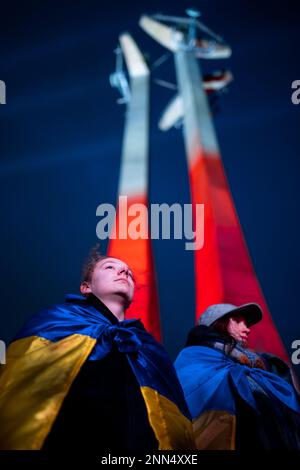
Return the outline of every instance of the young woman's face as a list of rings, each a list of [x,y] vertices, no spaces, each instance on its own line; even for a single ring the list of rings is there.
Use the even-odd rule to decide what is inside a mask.
[[[113,296],[120,296],[124,298],[126,306],[129,306],[133,298],[134,292],[134,282],[133,273],[126,263],[116,258],[111,257],[100,260],[96,265],[93,272],[91,280],[88,284],[88,289],[83,293],[92,293],[104,302],[106,298]]]
[[[242,342],[244,346],[246,346],[248,342],[248,338],[250,331],[248,327],[244,317],[241,315],[231,316],[228,323],[227,330],[230,336],[231,336],[237,341]]]

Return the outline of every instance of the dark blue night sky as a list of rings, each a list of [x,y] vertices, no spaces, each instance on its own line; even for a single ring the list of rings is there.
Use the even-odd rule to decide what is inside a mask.
[[[1,7],[0,76],[7,86],[7,105],[0,105],[0,139],[1,220],[2,304],[0,326],[0,338],[9,341],[27,317],[43,306],[62,301],[66,292],[77,292],[82,260],[96,241],[96,207],[103,202],[115,203],[118,181],[125,108],[116,104],[117,93],[109,86],[109,74],[114,70],[115,58],[113,53],[120,32],[129,31],[152,62],[164,53],[163,49],[144,33],[137,25],[141,13],[183,14],[188,2],[163,0],[159,2],[44,1],[10,2]],[[232,58],[226,61],[208,61],[202,65],[205,72],[227,67],[232,70],[235,80],[221,99],[215,121],[226,173],[255,268],[275,322],[290,355],[292,340],[300,339],[299,288],[299,165],[300,143],[299,139],[300,107],[291,103],[291,82],[300,78],[299,21],[300,5],[295,1],[277,2],[238,0],[211,0],[192,3],[203,13],[202,20],[224,37],[233,49]],[[184,249],[184,240],[168,241],[154,241],[165,346],[173,357],[183,344],[187,332],[194,322],[194,286],[193,253]],[[188,178],[181,129],[160,133],[156,123],[173,92],[152,84],[150,183],[150,201],[158,203],[189,203]],[[172,59],[153,72],[153,77],[176,81]]]

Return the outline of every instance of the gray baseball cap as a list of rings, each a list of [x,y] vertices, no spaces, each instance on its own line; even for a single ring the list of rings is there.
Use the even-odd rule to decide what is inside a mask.
[[[247,327],[252,326],[262,320],[263,313],[261,307],[255,303],[249,303],[238,306],[231,304],[215,304],[208,307],[202,314],[199,319],[198,324],[201,325],[211,326],[215,321],[229,314],[239,314],[243,315],[247,323]]]

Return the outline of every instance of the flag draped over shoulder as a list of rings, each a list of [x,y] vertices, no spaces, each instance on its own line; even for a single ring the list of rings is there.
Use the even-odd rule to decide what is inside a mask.
[[[88,359],[101,360],[115,347],[126,356],[140,386],[147,410],[149,420],[159,444],[159,449],[192,449],[193,445],[190,417],[176,373],[166,352],[142,326],[138,320],[126,320],[114,325],[94,307],[85,302],[85,298],[80,296],[68,296],[67,300],[73,301],[51,307],[41,311],[29,320],[8,348],[7,355],[7,363],[0,368],[0,449],[40,449],[52,426],[64,399],[84,362]]]
[[[300,413],[300,408],[298,399],[292,385],[277,375],[262,369],[249,367],[235,362],[222,351],[205,346],[189,346],[182,350],[175,362],[175,367],[184,392],[185,398],[192,416],[195,439],[197,449],[235,449],[236,422],[237,412],[235,401],[236,394],[255,411],[259,414],[260,410],[258,409],[252,384],[256,384],[265,394],[279,401],[293,411]]]

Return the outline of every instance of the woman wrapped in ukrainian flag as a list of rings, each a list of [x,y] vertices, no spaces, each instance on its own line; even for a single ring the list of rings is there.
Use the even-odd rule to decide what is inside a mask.
[[[254,351],[248,347],[248,337],[253,326],[262,320],[263,313],[261,307],[255,303],[248,303],[238,306],[231,304],[215,304],[208,307],[200,316],[199,324],[190,330],[185,347],[180,353],[175,362],[175,366],[188,405],[192,416],[195,442],[197,450],[233,450],[251,452],[263,450],[300,450],[300,395],[297,380],[289,364],[271,353]]]
[[[9,347],[7,353],[7,363],[1,367],[0,384],[0,449],[51,450],[114,450],[151,452],[156,450],[193,449],[193,442],[189,413],[173,366],[165,350],[144,328],[140,320],[124,320],[125,311],[132,301],[135,286],[132,272],[124,262],[115,258],[102,256],[94,250],[86,266],[80,289],[82,295],[68,295],[64,303],[46,308],[35,315],[26,323]]]

